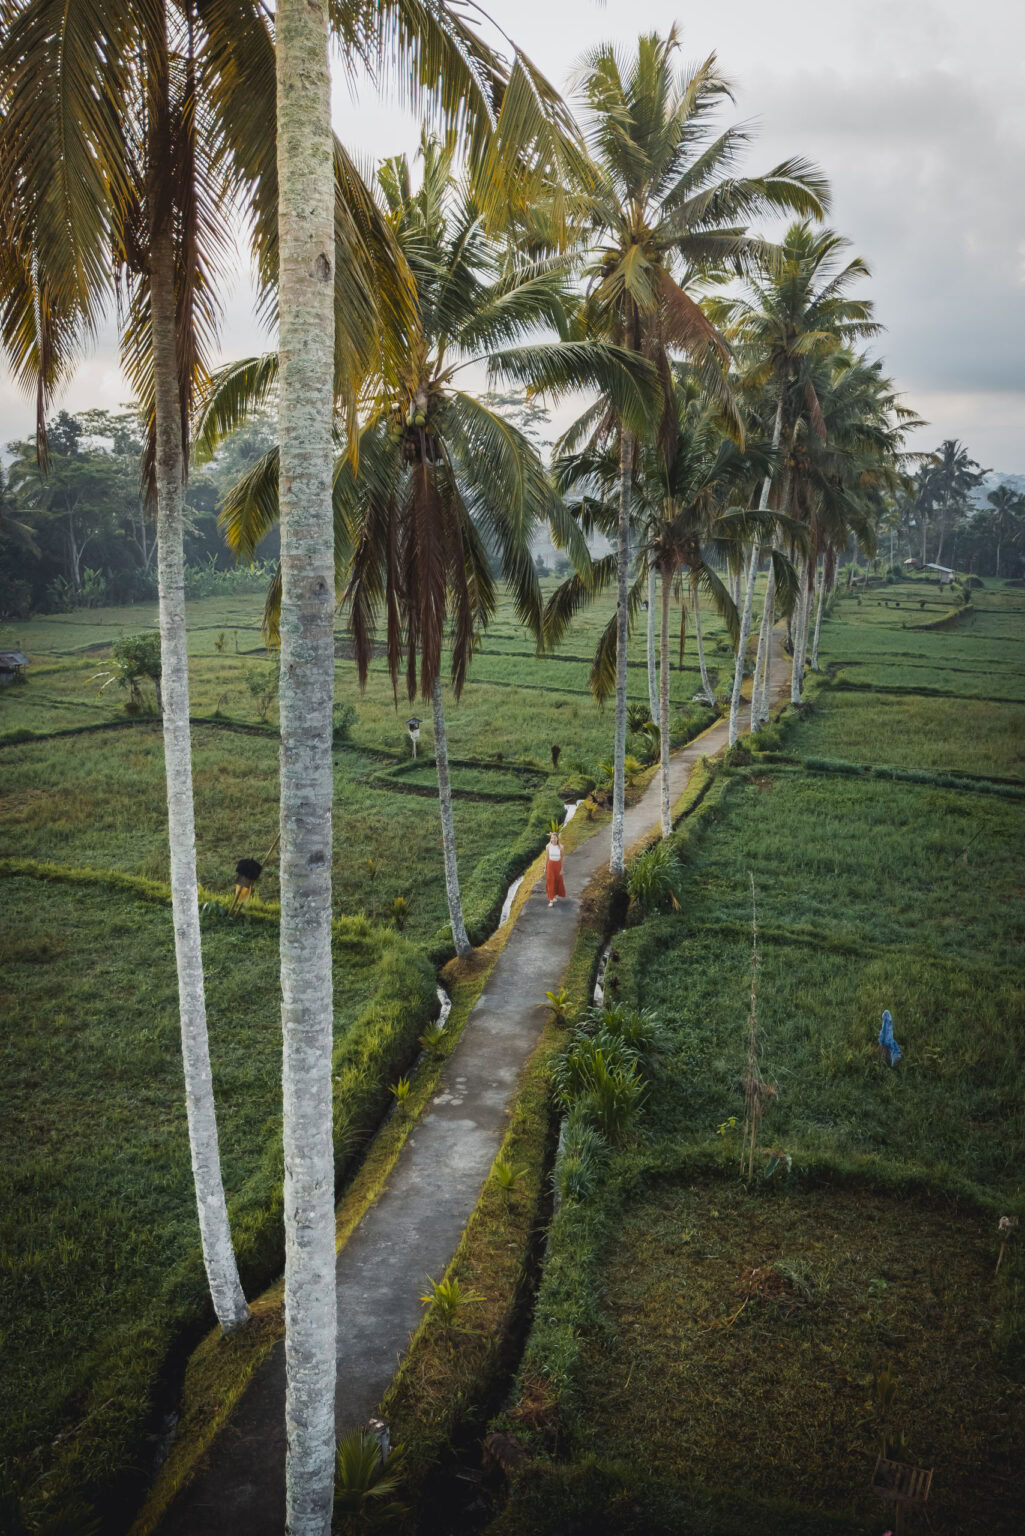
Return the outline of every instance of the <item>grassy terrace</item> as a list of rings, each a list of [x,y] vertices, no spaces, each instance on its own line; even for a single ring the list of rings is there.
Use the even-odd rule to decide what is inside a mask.
[[[492,1530],[505,1536],[539,1532],[872,1533],[893,1525],[893,1510],[868,1491],[877,1453],[935,1469],[929,1528],[955,1536],[1021,1530],[1020,1464],[1025,1444],[1025,1254],[1012,1244],[996,1275],[998,1216],[1024,1212],[1025,1096],[1022,883],[1025,831],[1022,708],[984,696],[1022,697],[1025,686],[1025,593],[989,587],[957,627],[931,631],[901,627],[920,584],[841,598],[823,634],[823,657],[834,677],[903,685],[901,694],[821,688],[811,709],[785,725],[779,751],[728,771],[676,838],[685,869],[680,911],[631,926],[616,936],[617,998],[653,1010],[668,1036],[635,1129],[590,1197],[565,1203],[557,1217],[517,1393],[503,1424],[526,1440],[535,1458]],[[751,1186],[738,1179],[750,1002],[752,873],[758,894],[757,1006],[761,1073],[771,1087]],[[875,1043],[882,1008],[890,1007],[904,1058],[895,1070],[881,1061]],[[865,777],[843,763],[911,771],[915,779]],[[958,678],[952,699],[917,693]],[[978,776],[958,788],[935,779],[952,773]]]
[[[15,1488],[36,1513],[97,1500],[102,1507],[148,1470],[154,1454],[158,1384],[171,1350],[206,1327],[209,1307],[198,1243],[181,1077],[176,981],[169,909],[160,889],[88,876],[45,879],[16,873],[8,863],[0,873],[5,920],[0,950],[0,1013],[17,1023],[0,1041],[5,1110],[0,1126],[0,1310],[4,1363],[0,1418],[0,1490]],[[231,921],[216,907],[206,913],[204,940],[211,1047],[224,1176],[241,1273],[250,1295],[274,1278],[282,1263],[278,939],[276,923],[256,916]],[[358,920],[342,920],[335,941],[336,1159],[343,1178],[388,1102],[388,1086],[416,1054],[416,1039],[434,1003],[434,975],[407,940]]]
[[[118,869],[158,880],[167,876],[162,744],[156,720],[128,720],[116,685],[99,692],[114,638],[155,623],[153,605],[39,618],[4,630],[0,642],[24,648],[33,660],[27,684],[0,693],[0,745],[4,744],[0,810],[7,854]],[[447,706],[461,878],[482,911],[488,906],[496,856],[528,838],[532,799],[542,788],[553,792],[575,767],[594,774],[612,752],[613,714],[597,710],[588,691],[588,657],[610,611],[608,603],[581,618],[558,658],[539,660],[505,602],[476,659],[461,703]],[[430,709],[421,704],[423,766],[393,773],[406,744],[406,701],[397,706],[379,663],[362,698],[340,634],[336,697],[357,710],[350,741],[336,752],[335,865],[336,912],[388,916],[396,896],[407,900],[410,936],[428,942],[447,916],[431,746]],[[247,686],[246,676],[272,673],[259,628],[262,601],[257,596],[197,601],[189,606],[199,878],[212,889],[230,889],[238,857],[262,857],[277,827],[276,704],[270,703],[265,724]],[[689,654],[687,668],[673,671],[674,739],[686,739],[708,722],[711,713],[689,701],[700,679]],[[725,688],[730,671],[721,629],[708,622],[709,661]],[[643,633],[632,643],[631,697],[647,699]],[[260,886],[264,900],[277,899],[276,867],[271,863]],[[551,746],[561,747],[560,775],[552,775]],[[54,733],[106,725],[116,727],[54,738]],[[550,792],[538,824],[552,811]],[[47,739],[17,740],[29,731]]]
[[[5,1113],[0,1130],[4,1211],[0,1289],[5,1394],[0,1405],[0,1529],[12,1489],[33,1519],[83,1502],[108,1508],[146,1477],[154,1452],[162,1371],[208,1320],[185,1131],[171,925],[166,902],[167,854],[162,742],[156,718],[129,718],[117,687],[98,690],[116,637],[156,623],[153,605],[40,618],[3,630],[0,645],[22,647],[33,660],[26,683],[0,692],[3,937],[0,947],[0,1008],[18,1024],[2,1038]],[[337,1144],[339,1176],[345,1178],[389,1101],[388,1086],[407,1068],[434,998],[433,955],[447,915],[428,708],[416,766],[402,758],[407,713],[378,669],[362,699],[340,634],[336,691],[358,709],[349,740],[336,749],[335,836]],[[474,666],[461,704],[447,704],[464,908],[479,934],[493,925],[507,882],[541,847],[563,777],[611,756],[613,719],[597,710],[587,691],[588,656],[609,607],[583,620],[561,660],[539,662],[505,605]],[[244,1281],[251,1295],[280,1271],[280,1034],[277,980],[276,860],[260,881],[258,909],[227,922],[216,900],[203,919],[210,1027],[225,1176]],[[276,706],[261,721],[245,673],[271,673],[259,630],[262,599],[255,595],[189,604],[199,877],[209,892],[230,893],[237,858],[263,855],[277,827]],[[674,672],[675,734],[690,735],[708,716],[687,704],[698,674]],[[646,698],[643,634],[634,639],[631,693]],[[408,923],[401,937],[388,924],[396,896],[408,901]],[[552,774],[551,745],[563,747],[559,776]]]

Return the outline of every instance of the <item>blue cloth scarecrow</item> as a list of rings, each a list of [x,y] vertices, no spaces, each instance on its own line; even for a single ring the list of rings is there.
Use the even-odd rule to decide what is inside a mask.
[[[902,1053],[901,1049],[894,1037],[892,1016],[888,1009],[882,1012],[882,1023],[878,1039],[879,1046],[888,1054],[889,1063],[892,1067],[901,1059]]]

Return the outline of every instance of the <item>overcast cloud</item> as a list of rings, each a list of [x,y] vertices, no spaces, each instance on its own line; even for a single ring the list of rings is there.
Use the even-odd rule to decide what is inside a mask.
[[[832,225],[848,236],[873,269],[869,292],[888,331],[877,343],[908,403],[931,422],[916,445],[930,448],[944,436],[960,436],[985,467],[1025,472],[1025,36],[1025,8],[1015,0],[892,0],[853,7],[830,0],[732,0],[731,4],[682,5],[650,0],[494,0],[486,7],[553,81],[562,86],[583,49],[609,37],[628,47],[640,31],[679,25],[688,62],[714,52],[738,91],[734,119],[757,119],[758,134],[748,165],[758,171],[789,154],[803,154],[822,165],[833,185]],[[335,91],[335,122],[342,139],[365,159],[415,148],[418,130],[411,118],[364,86],[355,102],[341,83]],[[70,406],[115,405],[126,397],[111,333],[104,333],[65,399]],[[233,358],[268,344],[252,320],[244,262],[226,306],[222,355]],[[0,382],[0,441],[29,431],[33,412],[6,376]]]

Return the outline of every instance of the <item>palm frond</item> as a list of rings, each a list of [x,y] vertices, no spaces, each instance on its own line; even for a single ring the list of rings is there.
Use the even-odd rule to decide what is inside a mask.
[[[605,397],[625,424],[642,431],[652,423],[660,401],[657,373],[648,361],[629,349],[604,343],[574,343],[570,342],[510,349],[494,353],[488,361],[492,378],[504,378],[526,387],[532,394],[549,394],[557,398],[572,391],[593,388]]]
[[[208,463],[223,442],[264,407],[278,377],[278,355],[276,351],[244,359],[226,366],[213,375],[201,400],[194,430],[193,451],[197,464]]]

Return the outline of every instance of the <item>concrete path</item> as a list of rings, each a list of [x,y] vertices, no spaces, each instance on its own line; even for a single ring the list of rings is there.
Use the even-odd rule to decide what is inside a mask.
[[[539,1036],[545,1013],[535,1005],[559,984],[575,945],[580,897],[592,877],[608,865],[610,834],[607,826],[565,859],[566,899],[549,910],[541,881],[530,894],[440,1079],[436,1095],[401,1152],[384,1191],[340,1252],[337,1263],[338,1333],[337,1422],[339,1436],[370,1417],[387,1388],[423,1311],[419,1302],[427,1277],[442,1278],[502,1141],[519,1074]],[[192,1481],[177,1496],[159,1528],[162,1536],[280,1536],[284,1529],[284,1345],[280,1342],[254,1377],[230,1421],[208,1451]],[[728,722],[722,720],[671,759],[671,802],[677,803],[700,756],[716,754],[728,741]],[[656,774],[641,800],[625,814],[625,843],[628,848],[660,825],[660,782]],[[789,665],[776,636],[774,702],[789,688]]]

